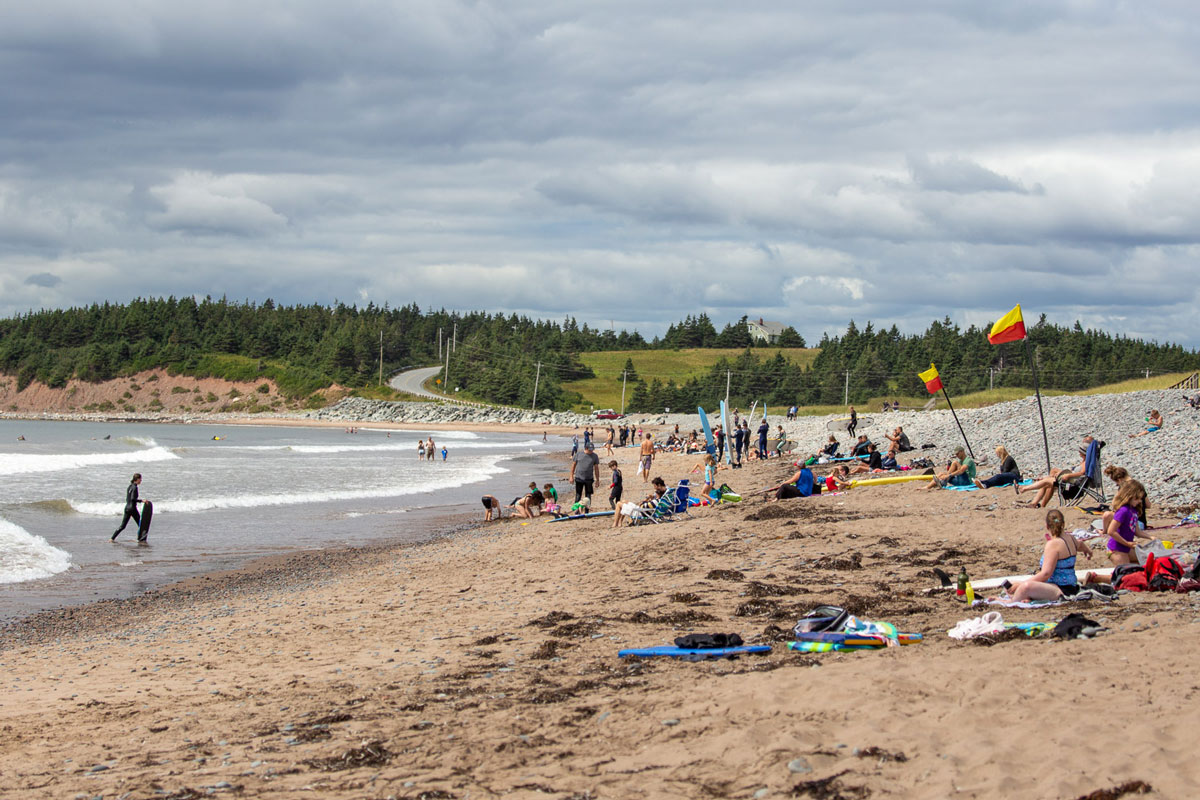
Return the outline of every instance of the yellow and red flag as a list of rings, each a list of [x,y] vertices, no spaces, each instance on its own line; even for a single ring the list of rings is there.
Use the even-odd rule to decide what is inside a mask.
[[[1013,309],[998,320],[993,326],[988,336],[989,342],[994,345],[1026,339],[1026,331],[1019,303]]]
[[[924,382],[926,387],[930,394],[934,394],[943,389],[942,381],[934,364],[931,363],[929,370],[918,373],[918,377]]]

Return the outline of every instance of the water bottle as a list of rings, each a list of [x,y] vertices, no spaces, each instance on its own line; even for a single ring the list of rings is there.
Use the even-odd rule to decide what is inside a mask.
[[[969,579],[964,566],[960,569],[960,573],[957,577],[956,595],[957,597],[965,600],[967,586]]]

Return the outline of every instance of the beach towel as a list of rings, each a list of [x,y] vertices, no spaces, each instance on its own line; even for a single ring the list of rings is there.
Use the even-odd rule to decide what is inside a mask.
[[[1005,623],[1000,612],[990,611],[979,617],[959,621],[954,628],[948,630],[947,634],[952,638],[963,641],[985,635],[994,634],[1013,629],[1021,630],[1029,636],[1039,636],[1051,628],[1051,623],[1041,622],[1015,623]]]
[[[989,597],[982,600],[976,599],[972,606],[984,605],[1029,609],[1060,605],[1066,603],[1087,602],[1093,600],[1111,601],[1115,600],[1115,596],[1108,596],[1099,591],[1088,589],[1082,589],[1073,596],[1063,596],[1056,600],[1050,601],[1015,601],[1007,594],[996,597]]]
[[[788,642],[788,648],[794,652],[817,653],[883,649],[921,641],[922,634],[899,632],[895,625],[887,622],[862,620],[849,615],[838,631],[793,632],[799,641]]]

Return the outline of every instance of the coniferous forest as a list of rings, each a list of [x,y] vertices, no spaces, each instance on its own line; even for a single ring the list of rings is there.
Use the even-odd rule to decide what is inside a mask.
[[[744,318],[717,330],[707,315],[691,316],[670,326],[664,335],[647,341],[639,333],[592,328],[569,317],[560,323],[513,315],[421,309],[416,306],[298,306],[172,297],[33,312],[0,321],[0,372],[16,377],[18,389],[36,381],[59,388],[71,379],[101,381],[156,367],[187,375],[243,380],[272,379],[287,397],[301,398],[335,383],[352,388],[372,385],[383,375],[408,367],[438,364],[450,342],[449,385],[478,398],[509,405],[531,406],[536,376],[538,408],[565,409],[583,400],[562,383],[593,376],[578,356],[591,351],[695,348],[746,348],[736,359],[722,359],[704,374],[680,383],[641,374],[633,384],[629,410],[641,411],[693,407],[724,396],[727,379],[735,401],[765,400],[771,404],[839,404],[848,388],[851,403],[893,392],[910,396],[925,391],[915,375],[934,361],[959,394],[995,386],[1033,386],[1022,342],[991,347],[982,329],[957,327],[948,319],[934,322],[921,334],[903,335],[895,328],[876,331],[870,323],[860,330],[852,321],[842,336],[822,338],[815,362],[804,368],[778,354],[762,359],[751,345]],[[1200,355],[1177,345],[1150,343],[1104,332],[1049,324],[1043,319],[1028,329],[1044,388],[1080,389],[1143,375],[1200,368]],[[787,328],[785,346],[806,346],[796,331]]]

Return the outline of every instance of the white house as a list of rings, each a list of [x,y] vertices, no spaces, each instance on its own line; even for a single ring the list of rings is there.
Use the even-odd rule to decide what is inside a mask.
[[[773,321],[767,321],[760,317],[756,320],[752,319],[747,319],[747,326],[751,338],[770,344],[776,343],[779,337],[786,326],[784,323]]]

